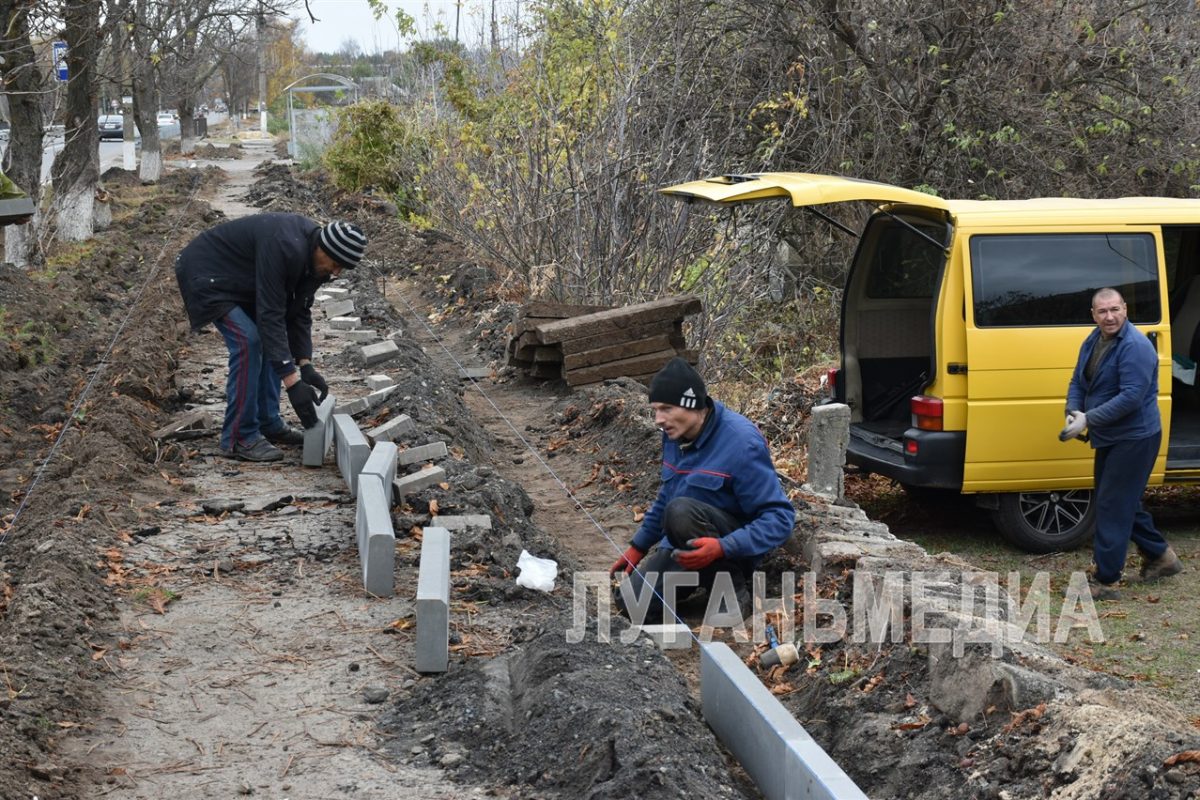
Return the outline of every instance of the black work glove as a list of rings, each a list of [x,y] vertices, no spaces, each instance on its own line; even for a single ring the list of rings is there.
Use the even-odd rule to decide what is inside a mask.
[[[329,390],[327,383],[321,375],[315,369],[310,362],[300,367],[300,374],[303,381],[318,390],[319,394],[318,403],[323,402],[328,394]]]
[[[306,429],[316,426],[318,422],[316,407],[318,400],[318,391],[303,380],[299,380],[287,389],[288,398],[302,425]]]

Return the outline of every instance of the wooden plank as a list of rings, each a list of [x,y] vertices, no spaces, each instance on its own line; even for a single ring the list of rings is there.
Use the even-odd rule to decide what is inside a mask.
[[[563,319],[613,309],[612,305],[593,305],[561,303],[550,301],[533,301],[523,305],[520,309],[518,319],[533,317]]]
[[[537,346],[534,350],[533,362],[537,364],[561,364],[563,361],[563,356],[560,348],[554,345]]]
[[[560,357],[565,369],[569,371],[597,365],[645,354],[671,349],[675,349],[668,334],[661,334],[654,337],[616,344]]]
[[[656,352],[576,370],[567,371],[565,377],[569,386],[576,386],[616,377],[645,374],[649,372],[656,372],[677,355],[682,356],[691,363],[696,363],[699,354],[694,350],[677,351],[673,348]]]
[[[559,343],[565,340],[598,335],[663,320],[673,321],[700,312],[702,308],[700,300],[692,295],[662,299],[544,324],[536,329],[539,341],[543,344]]]
[[[559,343],[565,357],[567,356],[620,343],[651,338],[665,334],[679,333],[679,347],[683,347],[682,324],[667,320],[662,320],[590,336],[567,339]]]
[[[192,439],[209,435],[212,429],[210,415],[206,412],[198,410],[193,410],[176,418],[161,428],[151,433],[151,437],[157,440],[177,440]]]

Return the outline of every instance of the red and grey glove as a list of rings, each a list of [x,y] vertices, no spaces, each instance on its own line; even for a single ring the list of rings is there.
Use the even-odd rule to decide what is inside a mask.
[[[609,571],[609,575],[614,575],[619,571],[625,574],[630,574],[646,553],[631,545],[611,567]]]
[[[690,540],[688,544],[691,550],[676,549],[675,554],[675,560],[682,566],[690,570],[699,570],[724,557],[724,551],[719,538],[704,537]]]

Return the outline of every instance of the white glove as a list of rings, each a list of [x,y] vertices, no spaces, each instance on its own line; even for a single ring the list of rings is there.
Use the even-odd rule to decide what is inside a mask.
[[[1087,418],[1085,413],[1080,411],[1072,411],[1067,414],[1065,426],[1059,435],[1060,441],[1066,441],[1080,436],[1087,426]]]

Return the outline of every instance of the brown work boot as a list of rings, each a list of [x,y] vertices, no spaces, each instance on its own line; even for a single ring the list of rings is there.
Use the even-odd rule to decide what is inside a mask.
[[[1183,568],[1182,562],[1171,546],[1170,546],[1157,558],[1150,558],[1144,555],[1140,575],[1141,580],[1147,582],[1156,581],[1160,579],[1178,574]]]
[[[1093,577],[1089,576],[1088,583],[1090,594],[1094,601],[1100,601],[1121,600],[1121,594],[1118,587],[1118,583],[1105,584],[1098,581]]]

